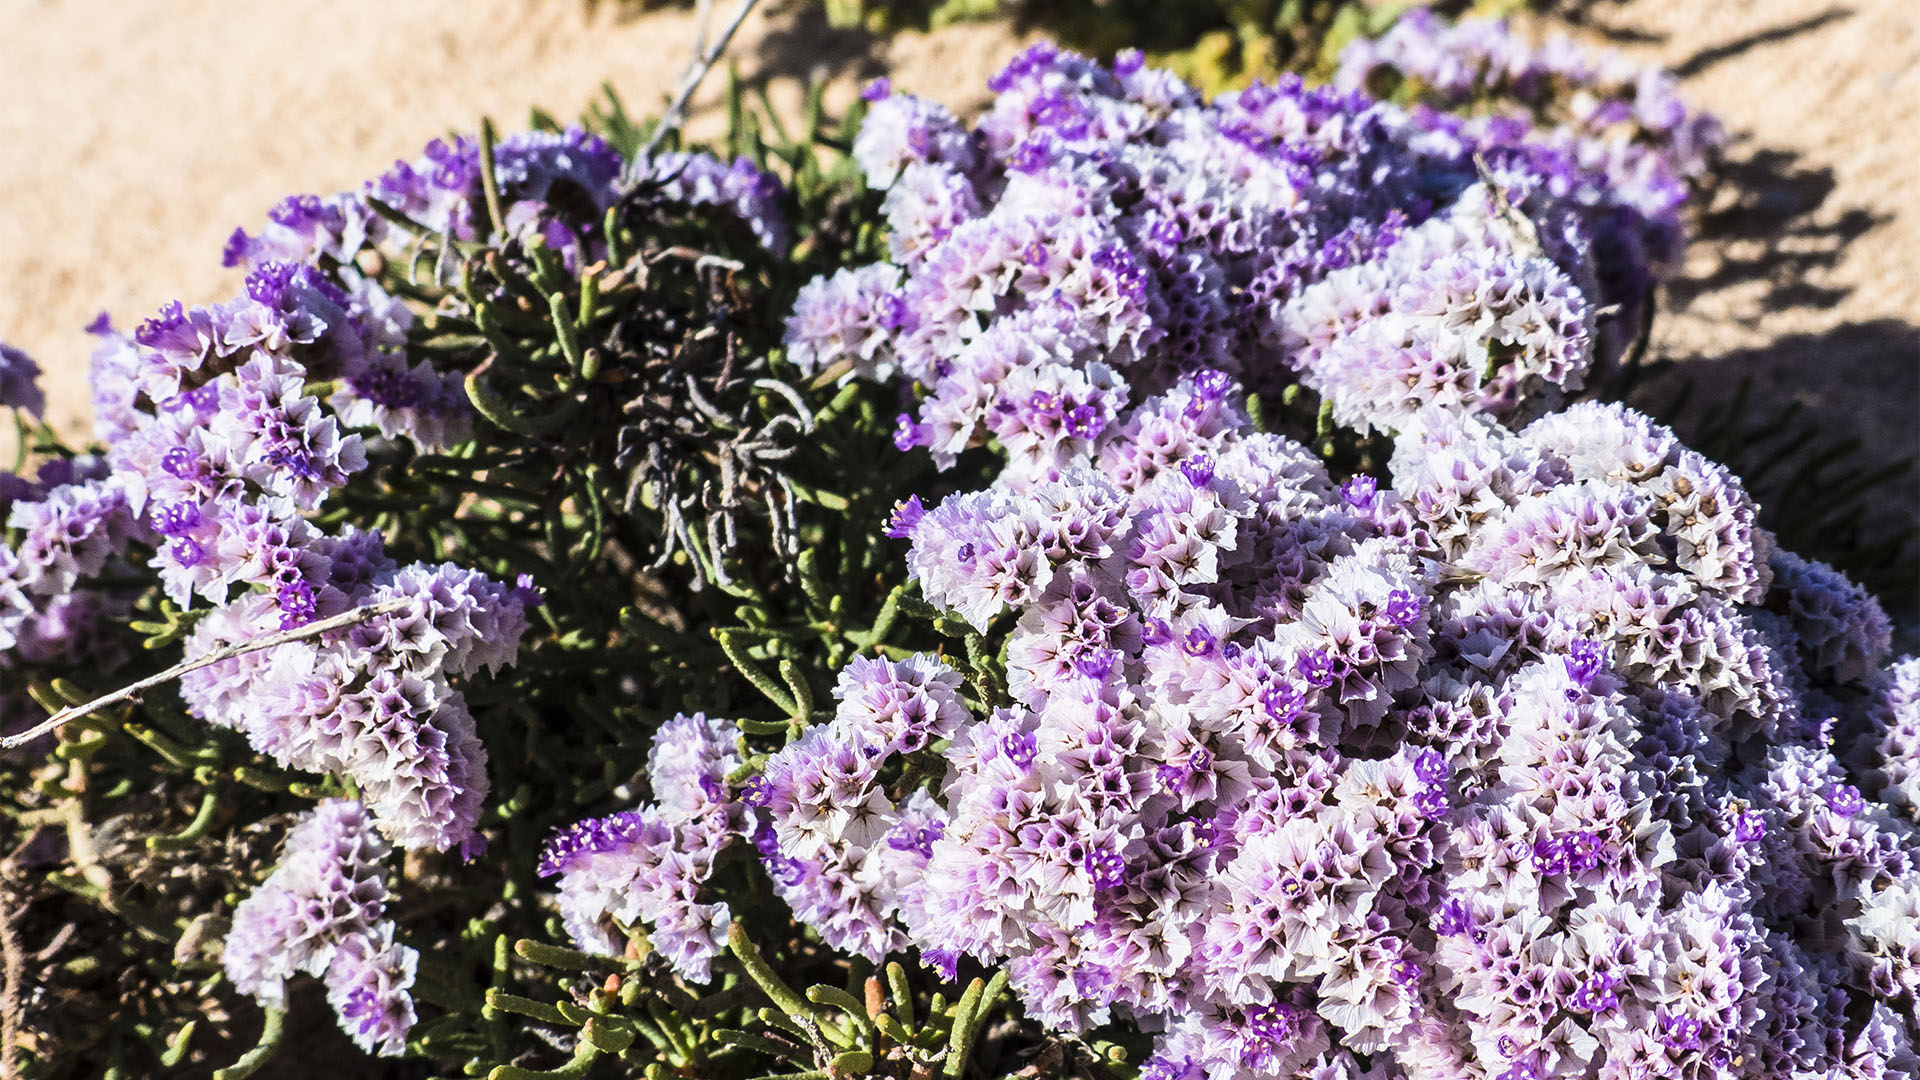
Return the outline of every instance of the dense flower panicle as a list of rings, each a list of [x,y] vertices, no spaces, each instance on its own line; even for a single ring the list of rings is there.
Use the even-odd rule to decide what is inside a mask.
[[[1007,707],[940,727],[944,777],[901,798],[884,780],[895,742],[845,709],[899,680],[888,662],[857,660],[844,674],[841,713],[773,756],[746,796],[765,813],[757,841],[776,890],[829,945],[874,959],[910,947],[946,973],[958,955],[1003,966],[1029,1017],[1073,1032],[1121,1019],[1161,1034],[1143,1075],[1220,1080],[1325,1075],[1345,1053],[1367,1053],[1388,1076],[1792,1076],[1912,1057],[1915,939],[1920,839],[1896,809],[1920,805],[1920,667],[1907,660],[1887,673],[1885,615],[1838,573],[1775,550],[1737,480],[1637,412],[1585,403],[1517,429],[1470,411],[1365,412],[1399,431],[1387,482],[1361,475],[1336,486],[1306,449],[1251,429],[1226,374],[1205,370],[1111,416],[1061,468],[1024,471],[1013,447],[999,484],[897,509],[888,525],[925,597],[984,631],[1007,626]]]
[[[0,632],[37,650],[64,639],[85,646],[83,614],[99,604],[64,599],[80,581],[137,544],[176,605],[213,604],[187,644],[190,656],[363,606],[406,600],[404,606],[315,640],[250,654],[193,672],[182,684],[190,707],[207,720],[243,731],[255,748],[289,766],[353,777],[387,836],[404,847],[475,849],[478,813],[487,791],[486,758],[456,682],[513,663],[535,593],[525,579],[510,586],[450,565],[396,567],[376,535],[349,528],[331,536],[307,519],[367,464],[368,445],[405,438],[421,451],[444,449],[467,437],[472,422],[461,373],[409,351],[414,314],[357,267],[364,248],[398,256],[420,239],[374,208],[374,199],[431,234],[476,239],[483,201],[477,142],[457,138],[345,195],[292,197],[275,207],[259,234],[236,233],[227,248],[228,263],[248,271],[243,294],[203,308],[171,303],[128,335],[97,319],[93,378],[98,432],[107,444],[104,468],[23,489],[8,501],[19,542],[8,549],[0,598]],[[601,139],[575,130],[510,136],[495,147],[505,236],[541,241],[576,263],[600,253],[602,218],[619,193],[622,161]],[[771,246],[784,244],[777,185],[749,165],[681,155],[655,162],[648,178],[669,199],[738,216]]]
[[[236,987],[268,1006],[284,1006],[287,979],[297,974],[324,976],[341,1028],[368,1051],[384,1055],[399,1054],[415,1017],[410,994],[418,953],[393,940],[394,923],[382,917],[390,897],[380,865],[390,851],[365,807],[351,800],[333,799],[319,804],[289,833],[279,867],[236,907],[224,949],[224,968]]]
[[[472,849],[481,804],[488,790],[485,750],[478,740],[463,697],[448,681],[512,663],[525,625],[527,594],[450,564],[393,569],[380,552],[377,535],[353,534],[345,542],[315,543],[316,577],[298,577],[275,593],[253,592],[202,620],[186,644],[189,657],[351,607],[401,603],[400,607],[317,639],[244,654],[191,672],[181,682],[188,707],[208,722],[239,729],[256,749],[291,767],[354,777],[385,833],[403,847]]]
[[[888,379],[893,371],[889,321],[898,273],[884,263],[857,269],[846,269],[804,285],[787,320],[788,357],[807,375],[845,361],[851,363],[851,371],[873,379]]]
[[[0,514],[8,536],[0,549],[0,668],[19,660],[102,664],[109,669],[117,663],[111,644],[94,633],[107,615],[124,610],[130,601],[123,593],[95,592],[86,583],[127,554],[133,543],[149,536],[130,509],[126,498],[107,477],[105,462],[89,457],[45,462],[32,480],[10,473],[0,473]]]
[[[393,923],[383,922],[370,931],[342,937],[326,974],[327,995],[343,1029],[362,1050],[380,1056],[397,1056],[404,1051],[407,1034],[417,1019],[410,990],[414,982],[418,963],[418,951],[392,941]]]
[[[1466,19],[1450,24],[1424,9],[1414,9],[1378,39],[1357,38],[1343,53],[1334,84],[1350,90],[1365,87],[1376,74],[1387,70],[1412,81],[1441,105],[1466,105],[1481,97],[1509,98],[1532,108],[1565,101],[1577,130],[1603,131],[1628,124],[1637,140],[1654,145],[1677,174],[1690,178],[1705,172],[1729,138],[1714,116],[1689,109],[1678,96],[1675,76],[1661,69],[1637,64],[1615,50],[1593,52],[1558,34],[1536,47],[1513,34],[1504,20]]]
[[[747,225],[766,250],[784,254],[792,234],[780,204],[786,190],[776,177],[758,168],[748,157],[736,158],[730,165],[701,152],[663,154],[649,161],[643,175],[646,181],[657,183],[666,197],[691,206],[716,206]]]
[[[1871,595],[1828,565],[1776,549],[1769,560],[1774,582],[1773,595],[1784,600],[1783,612],[1791,623],[1798,652],[1809,676],[1824,683],[1847,684],[1867,680],[1887,662],[1891,646],[1891,622]]]
[[[1308,88],[1295,77],[1206,100],[1171,76],[1129,58],[1110,69],[1044,43],[1022,54],[991,82],[997,99],[971,132],[940,106],[881,87],[854,147],[871,185],[885,190],[892,261],[839,271],[808,286],[787,329],[788,353],[806,370],[844,360],[870,378],[902,371],[925,391],[897,437],[949,466],[963,449],[995,439],[1008,454],[1008,484],[1028,485],[1088,463],[1094,441],[1134,394],[1163,391],[1183,374],[1215,367],[1263,392],[1297,380],[1320,392],[1342,424],[1398,430],[1426,411],[1476,412],[1523,420],[1551,410],[1625,351],[1651,286],[1677,258],[1686,165],[1670,161],[1707,136],[1655,77],[1638,80],[1653,129],[1693,133],[1643,146],[1602,122],[1546,127],[1522,116],[1462,118],[1377,102],[1358,89]],[[1703,564],[1720,558],[1719,536],[1694,536]],[[1467,89],[1500,76],[1483,64],[1460,76]]]
[[[895,757],[919,754],[951,736],[968,718],[960,696],[960,674],[930,655],[914,655],[900,661],[858,658],[844,670],[834,693],[839,702],[832,722],[812,729],[769,759],[763,772],[742,795],[756,810],[755,844],[778,894],[833,947],[877,960],[907,943],[897,923],[904,913],[917,910],[929,886],[922,880],[929,850],[946,827],[946,814],[924,790],[898,803],[888,796],[882,775]]]
[[[698,897],[722,850],[735,838],[753,834],[754,815],[726,789],[726,777],[740,766],[738,728],[731,722],[696,714],[676,716],[656,732],[647,767],[655,801],[610,816],[582,821],[556,833],[545,845],[538,869],[541,876],[558,877],[561,920],[579,948],[604,955],[620,955],[627,946],[625,931],[645,924],[651,944],[683,978],[704,982],[709,979],[712,959],[724,948],[731,915],[727,903],[701,903]]]

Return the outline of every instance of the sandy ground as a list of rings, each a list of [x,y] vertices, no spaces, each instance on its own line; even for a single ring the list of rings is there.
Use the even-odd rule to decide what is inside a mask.
[[[81,328],[104,308],[125,327],[172,298],[206,303],[232,295],[240,281],[220,265],[221,245],[236,226],[254,227],[284,194],[349,188],[448,131],[472,131],[486,114],[513,130],[536,105],[561,118],[577,116],[609,80],[637,116],[660,109],[691,55],[696,22],[690,9],[659,10],[639,15],[611,0],[329,0],[323,5],[227,0],[0,0],[0,283],[0,339],[25,349],[46,368],[51,419],[65,431],[83,431],[87,416],[85,369],[90,340]],[[1020,44],[1003,26],[968,26],[876,44],[863,35],[833,32],[808,13],[768,16],[755,12],[733,45],[744,75],[771,75],[777,99],[797,99],[798,78],[835,74],[849,99],[861,76],[897,69],[896,84],[965,107],[983,101],[985,80]],[[718,72],[703,86],[693,131],[712,133],[723,79]],[[723,16],[735,0],[715,0]]]
[[[1698,400],[1725,399],[1743,377],[1752,379],[1755,401],[1767,407],[1798,400],[1827,439],[1858,436],[1875,464],[1920,457],[1920,213],[1912,170],[1920,150],[1920,4],[1910,0],[1631,0],[1592,5],[1580,30],[1595,37],[1611,36],[1630,52],[1680,73],[1688,98],[1716,113],[1736,137],[1724,182],[1707,203],[1702,229],[1657,324],[1650,355],[1683,361],[1635,398],[1656,402],[1682,380],[1694,380]],[[1893,485],[1872,516],[1883,525],[1920,521],[1919,469]],[[1920,580],[1906,597],[1888,597],[1907,608],[1920,598]]]
[[[222,242],[235,225],[253,226],[282,194],[346,188],[447,130],[473,128],[483,113],[511,124],[536,104],[559,116],[575,115],[609,78],[637,113],[662,103],[690,53],[695,18],[685,9],[636,14],[612,0],[332,0],[320,7],[257,0],[0,0],[0,243],[0,338],[30,350],[47,369],[52,419],[69,432],[85,425],[85,323],[103,308],[128,325],[172,297],[200,303],[228,296],[239,283],[218,265]],[[1831,429],[1860,432],[1877,460],[1920,455],[1920,218],[1909,171],[1920,148],[1920,2],[1899,0],[1570,0],[1575,31],[1675,68],[1691,98],[1720,115],[1739,137],[1728,182],[1713,198],[1703,232],[1657,330],[1652,355],[1689,361],[1676,367],[1713,396],[1747,375],[1772,400],[1801,399]],[[897,84],[968,110],[984,101],[984,78],[1021,44],[1004,26],[972,25],[878,42],[825,28],[805,4],[753,16],[733,50],[746,75],[766,74],[790,93],[800,77],[833,75],[842,96],[863,76],[891,68]],[[1920,503],[1919,477],[1887,512],[1910,519]],[[697,103],[712,106],[721,80],[714,78]],[[692,127],[712,131],[711,108]]]

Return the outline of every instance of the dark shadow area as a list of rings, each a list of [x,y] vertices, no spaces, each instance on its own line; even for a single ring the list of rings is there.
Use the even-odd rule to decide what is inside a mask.
[[[1536,10],[1594,34],[1614,44],[1656,44],[1665,40],[1665,36],[1630,27],[1615,25],[1598,16],[1618,6],[1620,0],[1543,0],[1537,6]]]
[[[1627,400],[1672,427],[1689,445],[1735,470],[1762,508],[1761,519],[1788,549],[1839,567],[1876,592],[1895,619],[1911,627],[1920,621],[1920,327],[1894,318],[1841,326],[1822,333],[1788,335],[1762,346],[1713,357],[1659,362],[1645,370]]]
[[[1748,34],[1721,45],[1705,49],[1672,69],[1674,75],[1682,79],[1690,78],[1723,61],[1763,45],[1779,42],[1843,19],[1853,14],[1852,9],[1836,6],[1822,12],[1794,22]]]
[[[885,35],[857,25],[837,25],[830,19],[825,5],[815,0],[792,0],[767,6],[773,24],[754,51],[742,77],[748,86],[762,86],[785,78],[807,83],[845,76],[863,80],[887,74],[883,53]]]
[[[1668,303],[1677,310],[1720,290],[1762,281],[1767,291],[1762,303],[1766,311],[1830,306],[1844,297],[1844,291],[1810,284],[1808,274],[1837,264],[1849,243],[1890,218],[1888,214],[1854,206],[1818,221],[1837,184],[1830,168],[1805,166],[1795,153],[1765,147],[1734,151],[1722,166],[1713,188],[1702,197],[1707,210],[1698,218],[1695,244],[1710,247],[1720,256],[1718,267],[1704,276],[1678,278],[1667,287]]]

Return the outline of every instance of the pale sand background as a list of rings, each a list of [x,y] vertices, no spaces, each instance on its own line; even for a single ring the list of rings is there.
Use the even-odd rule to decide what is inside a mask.
[[[229,296],[239,282],[218,264],[222,242],[236,225],[254,226],[282,194],[349,187],[450,129],[471,130],[485,113],[512,127],[536,104],[563,118],[576,115],[610,78],[636,114],[657,109],[690,54],[694,18],[680,9],[622,18],[618,5],[554,0],[332,0],[316,5],[253,0],[0,0],[0,338],[28,349],[47,370],[53,420],[69,432],[85,426],[85,323],[103,307],[128,326],[171,297],[199,303]],[[1750,373],[1770,399],[1800,398],[1833,428],[1860,432],[1883,461],[1920,453],[1920,144],[1920,3],[1915,0],[1605,0],[1584,4],[1573,29],[1681,71],[1688,94],[1739,134],[1735,166],[1658,327],[1653,355],[1679,357],[1708,390]],[[985,100],[984,79],[1022,44],[1006,26],[977,24],[877,43],[792,12],[752,18],[733,48],[744,75],[772,75],[778,100],[792,101],[794,76],[835,73],[843,101],[858,77],[891,68],[897,84],[968,110]],[[694,131],[713,131],[717,76],[702,94]],[[1919,479],[1888,512],[1910,519],[1920,502]]]

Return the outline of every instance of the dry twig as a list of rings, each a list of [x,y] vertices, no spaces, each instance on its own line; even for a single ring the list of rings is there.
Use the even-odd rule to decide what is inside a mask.
[[[135,699],[147,690],[174,680],[190,672],[255,651],[311,638],[335,630],[359,624],[378,616],[399,610],[412,602],[411,598],[402,597],[360,607],[292,629],[233,644],[181,663],[90,701],[63,709],[27,731],[0,738],[0,749],[16,749],[58,729],[67,723],[123,701]]]
[[[624,180],[629,188],[639,179],[639,172],[669,132],[677,129],[684,123],[688,106],[694,93],[714,65],[723,54],[737,31],[760,0],[743,0],[730,21],[709,47],[707,25],[711,12],[711,0],[703,2],[695,46],[695,54],[682,76],[675,98],[661,117],[645,145],[628,165],[629,174]]]

